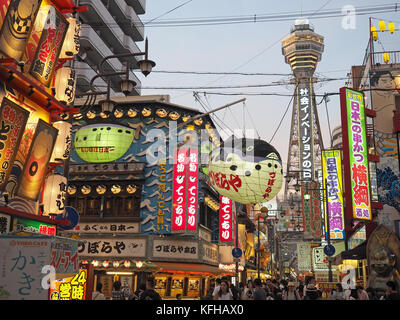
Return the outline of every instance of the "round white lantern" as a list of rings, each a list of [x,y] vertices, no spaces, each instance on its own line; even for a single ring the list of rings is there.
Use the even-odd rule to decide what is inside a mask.
[[[76,75],[75,70],[69,67],[62,67],[57,70],[55,78],[55,98],[60,101],[66,103],[64,104],[71,105],[74,101],[75,95],[76,79]]]
[[[50,161],[51,162],[62,162],[69,158],[70,154],[71,142],[71,130],[72,124],[65,121],[58,121],[52,124],[54,128],[58,129],[58,135],[56,141]]]
[[[51,174],[46,178],[45,185],[43,195],[43,216],[56,215],[63,214],[65,210],[66,200],[67,184],[67,178],[59,174]]]

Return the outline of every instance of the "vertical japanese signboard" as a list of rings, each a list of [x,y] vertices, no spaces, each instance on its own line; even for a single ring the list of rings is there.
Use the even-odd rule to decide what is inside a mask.
[[[327,189],[327,197],[329,222],[330,238],[334,240],[343,240],[345,236],[345,222],[344,217],[343,194],[341,159],[341,155],[340,150],[326,150],[322,152],[323,177],[324,189]],[[325,226],[327,226],[327,218],[325,215]]]
[[[166,160],[167,159],[163,158],[159,160],[159,181],[158,188],[157,209],[157,231],[164,230],[165,228],[165,222],[164,218],[165,214],[165,204],[166,182]]]
[[[14,160],[16,156],[18,149],[29,114],[30,113],[6,98],[3,99],[0,109],[0,190],[4,190],[10,174]]]
[[[320,187],[320,184],[316,182],[308,183],[310,182],[306,182],[302,185],[301,192],[302,197],[303,217],[303,221],[304,239],[320,239],[322,236],[322,223],[321,210],[320,195],[319,191]],[[304,199],[304,196],[307,192],[310,196],[310,199]]]
[[[186,191],[187,153],[187,149],[180,149],[175,152],[174,168],[173,185],[173,194],[172,217],[172,232],[185,232],[186,208]]]
[[[198,186],[198,149],[189,149],[188,168],[188,197],[187,220],[187,225],[186,227],[187,231],[197,231],[197,208]]]
[[[9,3],[2,1],[0,10],[3,11],[5,6],[8,4],[8,9],[1,28],[0,35],[0,51],[12,59],[20,60],[22,55],[24,52],[27,41],[34,24],[41,2],[40,0],[11,0]]]
[[[343,141],[343,150],[346,190],[346,198],[347,208],[346,217],[349,219],[371,220],[371,205],[368,156],[366,133],[364,93],[345,88],[340,88],[341,104],[342,129]]]
[[[233,240],[233,209],[232,200],[227,197],[220,195],[220,212],[219,237],[219,241],[222,243],[232,242]]]
[[[45,27],[43,31],[29,72],[36,79],[46,86],[50,85],[53,78],[56,66],[56,62],[58,59],[69,24],[65,17],[53,7],[50,7],[48,15],[49,22]]]
[[[57,136],[58,130],[41,120],[39,120],[34,137],[31,144],[26,160],[21,180],[20,179],[17,195],[29,199],[36,202],[46,173],[47,168]]]
[[[313,116],[312,91],[312,86],[305,82],[301,82],[297,88],[297,107],[299,147],[300,168],[303,181],[312,181],[314,176],[313,168],[314,168],[313,152],[314,148],[313,141]]]

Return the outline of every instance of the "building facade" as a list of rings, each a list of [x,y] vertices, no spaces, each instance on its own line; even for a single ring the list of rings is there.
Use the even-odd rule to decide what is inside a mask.
[[[188,297],[204,296],[209,287],[211,279],[231,272],[219,268],[220,254],[218,244],[219,224],[219,194],[208,185],[206,176],[202,171],[201,157],[207,158],[208,152],[200,152],[216,146],[209,140],[218,142],[211,119],[207,116],[183,127],[184,131],[176,126],[199,114],[197,110],[168,103],[168,96],[141,96],[143,97],[113,98],[117,105],[107,118],[97,105],[86,110],[81,110],[81,118],[72,120],[72,144],[69,168],[68,205],[78,210],[80,222],[73,230],[65,231],[65,235],[80,238],[79,257],[83,263],[92,263],[95,267],[95,283],[102,282],[105,294],[110,295],[113,281],[118,278],[134,291],[150,274],[156,278],[156,290],[163,296],[174,296],[178,293]],[[175,149],[183,150],[196,134],[201,144],[198,155],[196,178],[197,200],[194,207],[195,230],[178,232],[171,230],[175,220],[173,212],[180,203],[175,201],[176,183]],[[192,212],[184,207],[188,215]],[[188,192],[187,203],[191,201]],[[174,143],[175,133],[179,134]]]
[[[146,0],[118,0],[114,1],[106,0],[81,0],[79,5],[88,7],[88,11],[79,13],[79,18],[82,23],[82,28],[80,40],[80,51],[74,64],[76,70],[77,82],[77,93],[87,92],[89,89],[89,84],[92,78],[98,74],[98,65],[105,57],[117,54],[136,53],[140,51],[136,42],[144,41],[144,25],[139,16],[145,13],[146,5]],[[123,70],[127,62],[130,69],[136,68],[138,57],[132,57],[128,58],[114,58],[106,61],[104,67],[104,71],[109,72],[115,72]],[[121,91],[120,86],[120,82],[123,76],[116,76],[108,79],[98,78],[94,83],[94,87],[101,92],[107,85],[106,81],[111,80],[111,95],[115,96]],[[131,95],[140,95],[140,81],[134,73],[130,70],[129,78],[137,83]]]

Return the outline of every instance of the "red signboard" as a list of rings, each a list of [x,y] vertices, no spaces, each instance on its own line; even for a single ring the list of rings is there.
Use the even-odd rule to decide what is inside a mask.
[[[4,190],[10,174],[12,167],[24,130],[29,114],[30,113],[6,98],[3,99],[0,109],[0,190]]]
[[[197,206],[198,184],[198,149],[189,149],[188,180],[188,197],[187,220],[187,225],[186,229],[189,231],[196,231],[197,227]]]
[[[51,6],[48,16],[50,23],[46,25],[42,33],[30,70],[30,74],[46,86],[50,86],[55,70],[57,61],[62,47],[69,23],[62,14],[52,7]]]
[[[232,231],[233,229],[233,219],[232,200],[227,197],[220,195],[220,212],[219,241],[222,242],[229,242],[233,241]]]
[[[187,164],[187,149],[180,149],[175,152],[174,167],[173,195],[172,218],[172,232],[180,232],[185,231],[186,211],[186,186]]]

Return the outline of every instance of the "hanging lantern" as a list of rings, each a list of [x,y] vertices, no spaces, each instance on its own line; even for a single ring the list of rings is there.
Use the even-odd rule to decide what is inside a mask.
[[[102,266],[106,268],[110,265],[109,264],[108,260],[104,260],[106,261],[103,261],[102,265],[104,265]]]
[[[58,135],[56,141],[50,161],[51,162],[62,162],[69,158],[70,154],[71,140],[71,130],[72,124],[65,121],[58,121],[52,124],[54,128],[58,129]]]
[[[143,262],[139,261],[136,263],[136,267],[140,269],[143,265]]]
[[[380,22],[379,20],[379,28],[381,32],[384,32],[386,27],[385,23],[382,19]]]
[[[43,194],[43,216],[56,215],[63,214],[65,209],[65,205],[67,186],[67,178],[59,174],[50,174],[46,179]]]
[[[87,118],[90,119],[94,119],[96,116],[96,112],[92,110],[89,110],[86,114]]]
[[[390,57],[388,52],[384,52],[383,55],[384,62],[387,63],[390,61]]]
[[[175,121],[179,119],[180,116],[179,113],[175,112],[177,111],[173,111],[169,113],[169,115],[170,119]]]
[[[395,24],[392,22],[391,21],[388,25],[388,29],[391,34],[393,34],[395,31]]]
[[[100,263],[96,260],[93,260],[92,263],[94,267],[97,267],[99,264]]]
[[[125,260],[124,265],[126,268],[129,268],[131,264],[129,260]]]
[[[151,114],[151,109],[149,108],[145,108],[147,107],[143,108],[142,113],[143,116],[146,117],[150,116]]]
[[[121,118],[123,116],[123,112],[122,110],[117,108],[114,112],[114,116],[117,118]]]
[[[135,185],[129,184],[131,185],[128,185],[126,189],[129,194],[132,194],[136,192],[137,191],[137,187]]]
[[[245,138],[236,139],[225,141],[224,145],[216,149],[211,153],[211,157],[208,168],[208,175],[212,186],[222,195],[243,204],[260,203],[266,202],[276,196],[282,186],[282,164],[280,156],[276,149],[268,143],[262,140]]]
[[[78,54],[80,47],[80,42],[79,40],[81,32],[81,23],[77,19],[73,17],[66,18],[69,23],[69,26],[66,34],[59,58],[60,59],[70,58],[74,55]]]
[[[120,264],[118,261],[114,261],[113,263],[113,267],[116,268],[118,268]]]
[[[184,115],[182,118],[183,122],[187,122],[190,118],[190,116],[188,115]]]
[[[90,193],[91,191],[91,187],[89,185],[85,185],[81,187],[81,190],[82,194],[86,195]]]
[[[106,186],[102,185],[100,185],[96,187],[96,192],[101,195],[102,194],[104,194],[105,193],[107,189],[106,190]]]
[[[102,119],[107,119],[108,118],[110,114],[107,112],[101,112],[100,115]]]
[[[377,41],[378,39],[378,33],[375,27],[373,26],[372,25],[371,30],[373,41]]]
[[[77,189],[78,188],[74,185],[69,185],[67,189],[68,194],[70,195],[74,195],[76,193]]]
[[[132,108],[131,107],[128,111],[128,117],[132,117],[131,118],[135,117],[138,113],[138,111],[136,109]]]
[[[156,113],[157,115],[158,116],[162,118],[165,118],[168,114],[168,113],[165,109],[161,108],[162,109],[157,109]]]
[[[111,188],[111,190],[113,194],[117,194],[121,192],[121,186],[117,184],[115,186],[114,184]]]
[[[203,120],[201,119],[197,119],[193,121],[197,126],[201,126],[203,122]]]
[[[83,117],[81,113],[76,113],[78,114],[74,114],[73,116],[75,120],[81,120]]]
[[[69,67],[62,67],[58,69],[55,77],[55,98],[60,101],[66,103],[64,104],[70,105],[74,102],[75,96],[76,79],[76,75],[75,70]]]

